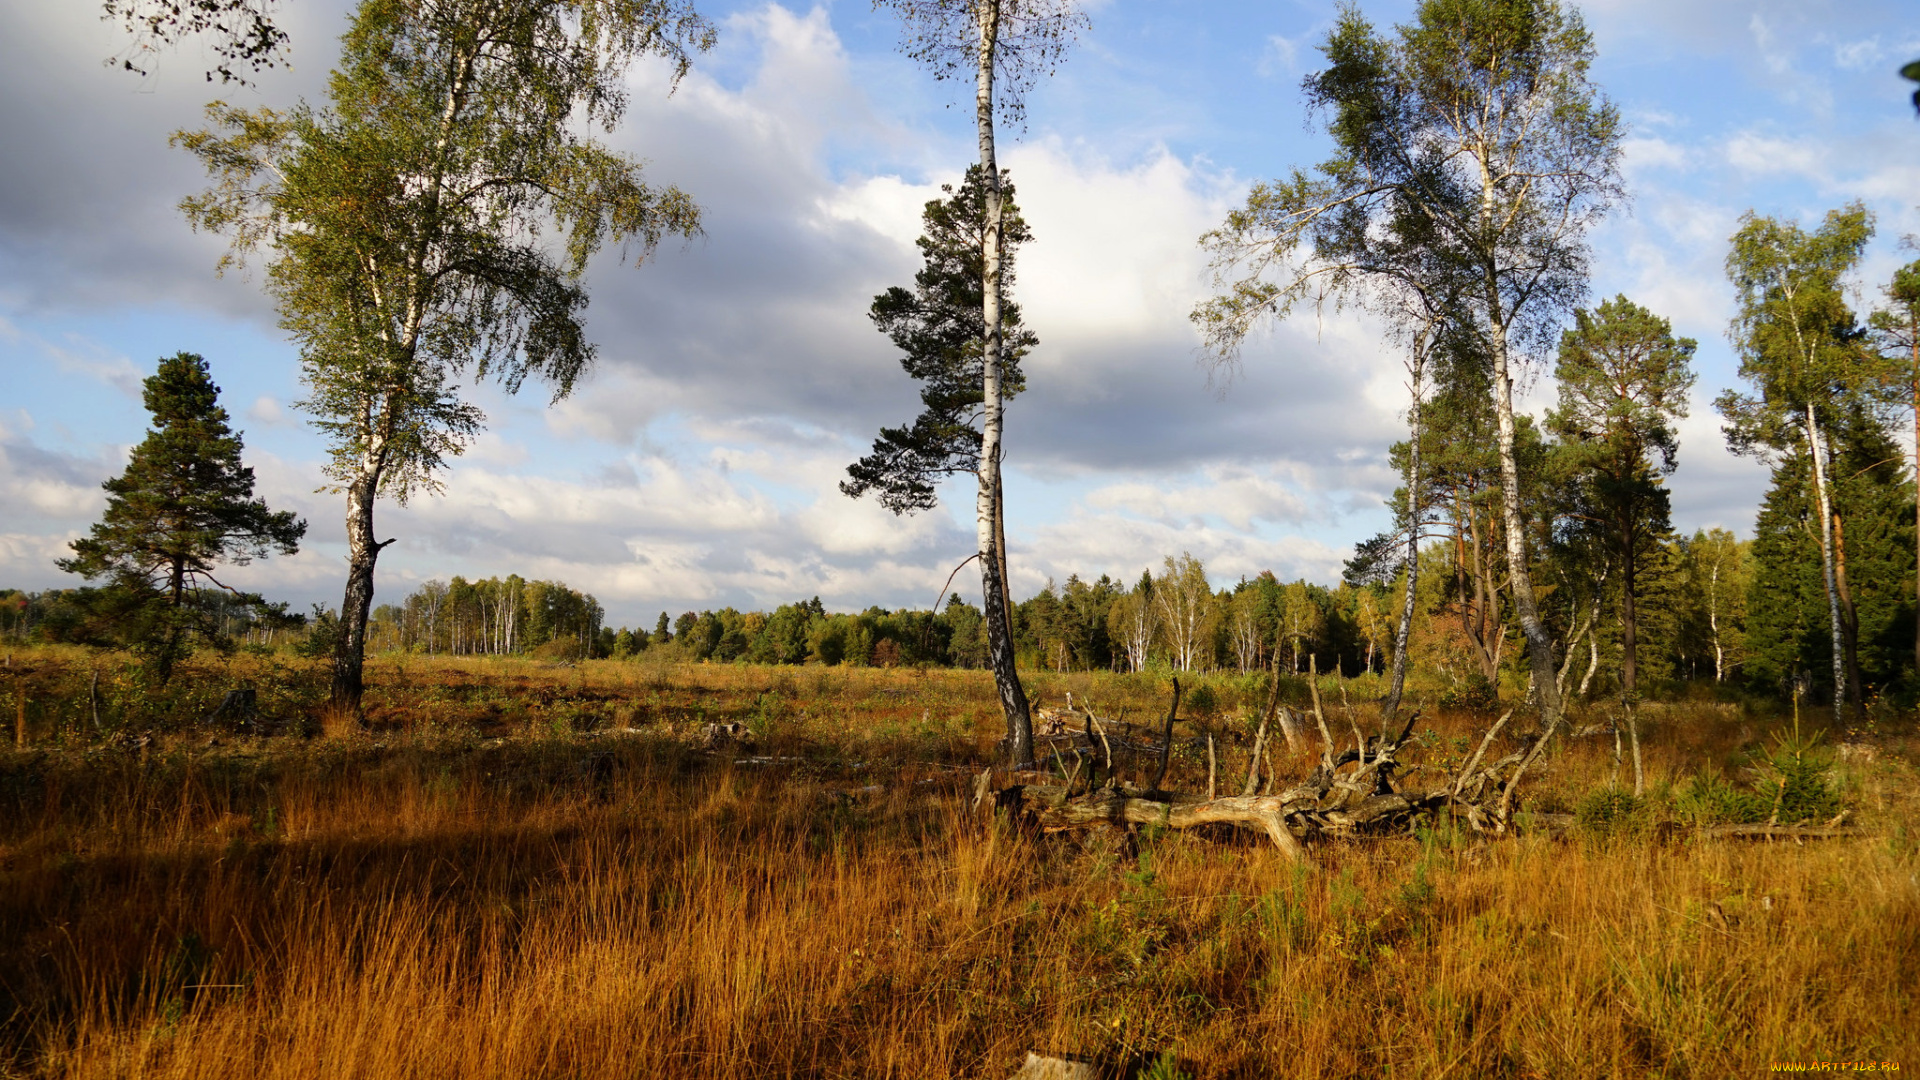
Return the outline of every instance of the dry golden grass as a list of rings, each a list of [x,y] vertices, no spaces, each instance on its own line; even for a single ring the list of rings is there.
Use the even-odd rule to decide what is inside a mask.
[[[1920,813],[1906,739],[1883,739],[1875,760],[1841,764],[1838,778],[1868,838],[1806,845],[1705,841],[1680,832],[1483,842],[1447,834],[1316,845],[1312,873],[1287,865],[1268,844],[1231,835],[1029,836],[963,812],[959,777],[989,752],[999,720],[984,673],[407,660],[374,666],[376,733],[316,739],[163,734],[145,749],[86,747],[69,722],[91,657],[43,650],[24,657],[35,697],[30,746],[0,752],[0,1075],[151,1077],[1004,1077],[1027,1049],[1154,1061],[1162,1076],[1709,1077],[1762,1074],[1774,1061],[1874,1059],[1920,1069]],[[1729,710],[1680,708],[1652,721],[1646,753],[1655,792],[1704,766],[1727,767],[1773,723]],[[1534,804],[1566,809],[1611,778],[1612,742],[1563,745],[1531,790]],[[748,721],[766,752],[808,758],[800,766],[756,767],[691,750],[685,737],[710,720]],[[1165,700],[1148,679],[1037,676],[1049,700],[1069,688],[1146,720]],[[1438,765],[1483,719],[1446,716],[1431,745]],[[298,663],[238,660],[248,678],[316,679]]]

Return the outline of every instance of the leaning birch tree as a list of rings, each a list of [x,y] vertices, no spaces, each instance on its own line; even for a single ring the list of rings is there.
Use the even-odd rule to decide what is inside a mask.
[[[284,327],[300,346],[307,410],[330,443],[329,481],[347,500],[348,571],[329,704],[335,714],[358,715],[375,561],[391,540],[375,540],[375,499],[432,489],[447,458],[459,453],[485,418],[459,395],[462,380],[496,379],[511,393],[532,377],[563,398],[595,358],[582,321],[588,297],[580,281],[590,257],[610,239],[650,252],[666,235],[697,235],[699,210],[682,191],[645,184],[640,164],[581,133],[590,124],[610,131],[626,110],[625,71],[637,57],[661,57],[683,75],[693,53],[711,46],[714,31],[685,0],[363,0],[352,19],[324,106],[246,111],[217,102],[208,107],[209,129],[174,136],[206,165],[216,186],[181,203],[194,227],[227,234],[233,246],[221,266],[261,250]]]
[[[1003,333],[1002,284],[1004,204],[996,144],[996,119],[1019,123],[1024,115],[1024,95],[1040,74],[1053,70],[1086,20],[1073,0],[877,0],[877,5],[893,9],[903,22],[903,52],[930,67],[939,79],[974,79],[980,175],[985,187],[985,220],[982,271],[983,376],[976,525],[990,659],[1007,724],[1004,752],[1009,764],[1027,763],[1033,758],[1031,712],[1015,663],[1002,522],[1003,392],[1007,351]]]
[[[1533,754],[1543,749],[1562,719],[1550,638],[1538,611],[1521,511],[1512,386],[1521,363],[1549,347],[1560,318],[1585,296],[1589,230],[1624,194],[1618,166],[1623,128],[1616,110],[1589,78],[1593,42],[1577,12],[1555,0],[1424,0],[1411,22],[1384,36],[1351,5],[1344,7],[1322,48],[1329,66],[1303,82],[1310,107],[1323,115],[1336,153],[1312,171],[1298,170],[1286,181],[1258,184],[1222,227],[1204,236],[1222,292],[1193,313],[1212,358],[1230,362],[1254,326],[1284,316],[1304,297],[1397,297],[1409,279],[1406,260],[1391,251],[1396,242],[1425,252],[1419,272],[1462,283],[1453,296],[1459,328],[1475,336],[1487,360],[1496,424],[1510,592],[1528,648],[1543,726]]]

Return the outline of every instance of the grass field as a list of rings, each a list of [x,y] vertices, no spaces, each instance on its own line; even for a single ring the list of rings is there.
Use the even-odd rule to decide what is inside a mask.
[[[1129,1061],[1141,1076],[1718,1077],[1766,1074],[1776,1063],[1873,1060],[1920,1070],[1920,792],[1910,725],[1890,722],[1866,753],[1834,758],[1829,780],[1864,836],[1807,844],[1706,840],[1689,826],[1706,773],[1739,787],[1783,720],[1710,703],[1647,709],[1647,799],[1620,798],[1610,736],[1562,742],[1526,783],[1531,806],[1581,814],[1569,837],[1482,840],[1448,830],[1311,845],[1312,869],[1289,865],[1268,842],[1234,833],[1036,834],[968,812],[962,795],[1000,731],[985,672],[390,659],[371,665],[373,731],[299,732],[322,690],[309,661],[246,656],[189,666],[164,695],[147,690],[114,658],[49,648],[15,650],[0,700],[25,742],[0,751],[0,1077],[1007,1077],[1027,1050]],[[1033,692],[1050,705],[1067,691],[1143,721],[1165,708],[1165,688],[1149,677],[1034,674]],[[1245,770],[1245,705],[1258,680],[1206,679],[1212,706],[1187,727],[1218,737],[1224,773]],[[194,726],[236,681],[250,681],[284,734],[249,735]],[[1422,723],[1432,784],[1490,718],[1442,713]],[[758,748],[702,750],[699,731],[717,720],[746,723]],[[1182,760],[1176,787],[1204,786],[1204,761]]]

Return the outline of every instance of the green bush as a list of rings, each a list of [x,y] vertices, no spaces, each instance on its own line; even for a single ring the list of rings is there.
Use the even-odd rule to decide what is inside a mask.
[[[1650,822],[1649,806],[1646,801],[1616,787],[1610,786],[1596,789],[1580,800],[1575,807],[1576,824],[1582,832],[1598,837],[1635,834],[1644,831]]]
[[[1782,824],[1826,821],[1839,813],[1843,802],[1828,780],[1832,759],[1818,749],[1818,735],[1802,737],[1783,732],[1775,736],[1772,749],[1763,753],[1761,758],[1773,776],[1768,801],[1768,816],[1773,816],[1773,803],[1778,803],[1777,821]]]

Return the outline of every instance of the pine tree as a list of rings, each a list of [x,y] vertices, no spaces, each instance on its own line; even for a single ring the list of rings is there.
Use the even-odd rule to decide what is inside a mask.
[[[307,525],[291,512],[275,512],[253,496],[254,472],[242,463],[242,438],[231,427],[203,357],[181,352],[160,362],[156,374],[144,380],[143,400],[155,423],[121,475],[102,484],[110,497],[104,514],[88,537],[71,542],[75,557],[56,561],[62,569],[92,579],[107,577],[124,595],[137,599],[136,645],[163,683],[195,634],[216,641],[201,594],[205,584],[228,590],[212,573],[221,562],[241,565],[274,552],[294,554]]]
[[[901,367],[921,385],[922,413],[908,426],[882,429],[871,453],[848,467],[849,479],[840,484],[843,494],[857,498],[873,490],[884,507],[899,515],[932,508],[937,502],[935,486],[942,477],[978,471],[982,435],[979,424],[984,399],[982,281],[985,240],[986,193],[978,166],[973,166],[957,193],[950,184],[941,187],[948,197],[925,203],[919,247],[925,259],[911,290],[896,285],[873,299],[869,317],[900,351]],[[1000,379],[1002,401],[1011,399],[1025,388],[1019,361],[1039,342],[1022,324],[1018,303],[1003,298],[1001,314],[1004,348]],[[1012,291],[1015,252],[1032,237],[1013,200],[1014,185],[1003,176],[1002,291]]]
[[[1572,481],[1585,487],[1618,569],[1619,622],[1622,633],[1621,690],[1631,699],[1638,687],[1639,575],[1670,532],[1670,498],[1660,479],[1675,469],[1678,445],[1672,421],[1687,414],[1686,399],[1694,380],[1689,363],[1698,343],[1673,336],[1669,322],[1621,296],[1590,311],[1575,311],[1576,326],[1563,334],[1555,376],[1560,388],[1559,407],[1549,415],[1549,425],[1562,440],[1558,450],[1570,467]]]

